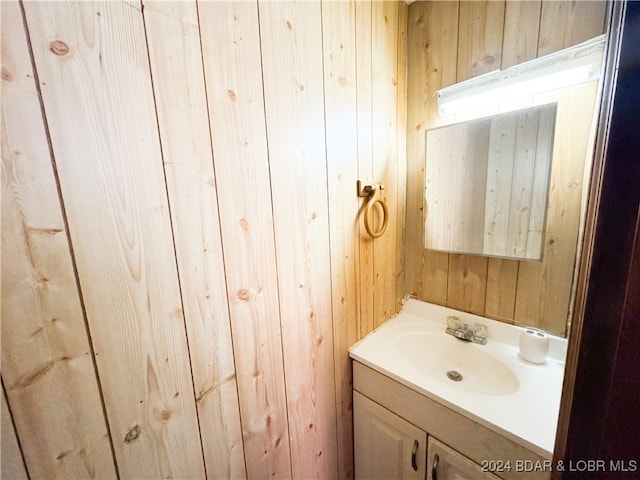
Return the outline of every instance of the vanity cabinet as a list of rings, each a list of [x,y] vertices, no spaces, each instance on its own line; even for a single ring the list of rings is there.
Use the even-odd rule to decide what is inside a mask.
[[[420,479],[425,480],[427,437],[426,433],[400,417],[357,392],[353,392],[354,422],[355,473],[357,479]]]
[[[479,465],[475,463],[433,437],[428,438],[427,480],[476,480],[500,480],[496,476],[488,472]]]
[[[434,438],[404,419],[354,390],[353,395],[354,418],[355,466],[356,479],[439,480],[499,480],[494,475],[484,472],[480,466]]]
[[[548,480],[551,472],[544,469],[517,469],[517,465],[544,465],[550,463],[550,458],[546,458],[502,434],[367,366],[353,361],[353,387],[355,470],[356,479],[383,479],[474,480]]]

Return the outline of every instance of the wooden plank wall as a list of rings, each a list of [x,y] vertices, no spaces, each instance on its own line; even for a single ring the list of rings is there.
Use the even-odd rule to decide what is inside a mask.
[[[402,2],[268,2],[124,1],[23,3],[2,1],[2,338],[3,425],[15,425],[17,443],[3,435],[2,471],[37,478],[353,478],[351,371],[346,349],[398,310],[404,293],[405,97],[408,6]],[[386,235],[374,242],[362,233],[362,199],[356,196],[357,179],[382,181],[392,217]]]
[[[407,169],[406,276],[406,289],[409,294],[423,300],[450,306],[512,323],[535,325],[559,335],[566,335],[577,244],[585,165],[596,92],[596,83],[556,93],[554,97],[532,99],[532,103],[556,100],[560,103],[558,123],[562,122],[556,138],[547,231],[542,262],[528,262],[431,251],[422,249],[423,236],[424,140],[425,130],[451,121],[438,116],[434,93],[438,89],[489,71],[506,67],[571,46],[603,33],[607,4],[603,2],[570,2],[543,0],[539,1],[473,1],[413,2],[409,8],[408,36]]]

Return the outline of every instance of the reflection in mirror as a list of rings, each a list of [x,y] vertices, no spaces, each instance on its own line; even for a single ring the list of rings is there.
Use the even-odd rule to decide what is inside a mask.
[[[425,248],[444,251],[540,261],[542,257],[557,105],[553,103],[428,130],[426,136],[425,199]]]

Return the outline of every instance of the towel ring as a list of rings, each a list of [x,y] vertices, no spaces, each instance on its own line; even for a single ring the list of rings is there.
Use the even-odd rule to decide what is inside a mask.
[[[377,188],[373,187],[369,192],[367,203],[364,213],[364,224],[366,232],[373,238],[378,238],[384,234],[388,225],[389,216],[388,207],[385,200],[380,195],[381,188]],[[375,231],[372,229],[370,221],[372,208],[378,202],[382,208],[383,214],[383,221],[379,230]]]

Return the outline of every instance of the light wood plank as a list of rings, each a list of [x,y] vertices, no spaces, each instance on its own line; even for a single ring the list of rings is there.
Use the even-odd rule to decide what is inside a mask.
[[[232,329],[247,473],[248,478],[291,478],[291,470],[281,334],[272,210],[263,95],[257,4],[248,2],[201,2],[198,6],[216,177]]]
[[[515,323],[537,326],[557,335],[565,336],[572,290],[577,247],[585,163],[590,157],[591,146],[589,142],[594,116],[597,88],[597,81],[587,83],[547,94],[543,97],[549,101],[558,100],[558,106],[548,209],[543,258],[543,262],[522,262],[519,269],[515,315]]]
[[[25,480],[29,479],[25,466],[21,451],[8,407],[5,393],[3,388],[1,402],[1,429],[0,466],[0,476],[6,480]]]
[[[527,110],[517,114],[517,124],[513,173],[511,188],[511,198],[509,216],[509,229],[507,233],[507,256],[525,257],[527,246],[530,218],[536,155],[536,148],[538,137],[539,110],[529,111]]]
[[[505,6],[504,35],[502,46],[502,53],[501,68],[504,69],[517,64],[536,58],[537,54],[541,4],[543,0],[520,0],[518,1],[507,1]]]
[[[531,41],[536,25],[541,23],[537,40],[538,50],[537,55],[543,55],[580,42],[602,33],[606,7],[603,2],[557,2],[542,0],[541,11],[536,8],[536,2],[506,2],[504,29],[493,30],[505,32],[502,44],[504,67],[532,55]],[[444,69],[436,63],[432,69],[419,64],[428,52],[446,50],[446,58],[455,58],[464,55],[468,48],[461,46],[460,56],[455,51],[457,40],[448,40],[444,34],[428,39],[427,31],[436,32],[446,24],[441,21],[427,29],[426,21],[437,19],[435,14],[421,15],[432,7],[451,8],[457,2],[415,2],[409,6],[409,57],[413,60],[409,65],[408,101],[408,166],[407,209],[416,211],[421,201],[422,184],[416,187],[423,175],[417,180],[410,175],[421,167],[420,162],[423,157],[414,153],[421,145],[421,140],[414,135],[421,130],[424,121],[420,114],[428,103],[428,98],[435,104],[433,92],[439,87],[427,88],[429,75],[441,75]],[[519,268],[511,263],[508,268],[502,259],[489,258],[487,271],[491,275],[487,280],[485,315],[508,321],[505,315],[515,308],[517,290],[521,311],[534,310],[535,298],[544,298],[544,293],[514,287],[518,282],[517,276]],[[433,291],[428,291],[427,285],[433,285],[433,267],[427,259],[429,254],[421,254],[418,245],[424,244],[415,237],[420,234],[419,222],[407,220],[407,258],[406,265],[407,291],[423,300],[446,304],[441,295],[433,295]],[[461,273],[446,270],[447,262],[441,262],[445,272],[434,285],[442,287],[452,282],[448,274],[457,275]],[[483,2],[469,2],[477,5],[466,5],[467,12],[481,7]],[[460,25],[468,25],[468,21],[461,18]],[[477,54],[481,64],[482,56]]]
[[[214,478],[242,478],[246,476],[239,413],[239,406],[228,308],[215,179],[210,138],[196,2],[166,2],[146,1],[144,13],[151,67],[174,235],[191,362],[207,476]]]
[[[505,7],[504,31],[502,45],[502,57],[501,68],[504,69],[519,63],[536,58],[537,54],[540,23],[540,15],[542,0],[529,1],[529,0],[515,2],[507,1]],[[487,316],[509,322],[513,321],[519,263],[512,260],[489,258],[485,311]],[[493,215],[497,212],[508,212],[507,204],[503,202],[499,210],[493,209]],[[511,178],[512,172],[512,167],[506,170],[501,176]],[[495,247],[494,251],[506,252],[506,244]],[[504,237],[496,233],[493,240]],[[499,228],[508,228],[504,221]],[[503,214],[500,219],[506,220],[507,216]],[[501,166],[499,172],[503,172]]]
[[[368,1],[356,1],[356,35],[355,44],[357,53],[356,58],[357,119],[358,137],[358,179],[365,181],[377,181],[373,177],[373,173],[372,94],[372,4]],[[374,252],[373,239],[368,235],[364,227],[362,217],[366,202],[366,198],[361,198],[358,219],[360,231],[359,252],[359,318],[358,329],[360,338],[364,337],[375,328],[374,321]]]
[[[539,114],[538,137],[536,143],[536,152],[534,164],[534,172],[531,209],[531,214],[528,229],[526,251],[526,257],[533,259],[539,259],[543,250],[543,241],[546,222],[547,205],[549,193],[550,172],[553,154],[553,136],[555,132],[555,126],[556,108],[548,109],[541,109]]]
[[[427,213],[425,217],[425,248],[446,251],[463,251],[465,247],[465,223],[468,214],[465,210],[465,200],[462,194],[474,182],[466,172],[472,168],[471,163],[473,155],[469,156],[469,150],[473,150],[467,143],[467,138],[477,135],[471,133],[478,125],[461,124],[453,128],[439,128],[427,132],[427,146],[425,172],[425,208]]]
[[[408,29],[408,5],[404,2],[400,2],[398,6],[398,33],[397,72],[397,153],[398,163],[397,180],[398,197],[396,241],[397,246],[396,253],[396,303],[394,313],[398,313],[402,307],[402,303],[406,294],[405,269],[406,235],[406,212],[407,172],[407,97]]]
[[[490,255],[507,256],[507,240],[509,228],[509,214],[511,210],[512,190],[511,186],[513,177],[514,164],[513,160],[515,153],[517,124],[510,115],[497,117],[492,121],[489,150],[487,178],[483,251]]]
[[[555,0],[542,0],[537,57],[542,56],[580,43],[603,33],[605,28],[604,22],[608,6],[606,1],[578,1],[570,2]]]
[[[452,245],[452,251],[482,252],[483,234],[485,219],[485,209],[484,202],[487,179],[489,145],[491,122],[481,121],[469,128],[468,135],[461,137],[465,139],[462,156],[456,166],[457,170],[454,174],[458,190],[465,193],[457,197],[457,205],[451,218],[458,227],[460,233],[454,237],[462,243]]]
[[[359,244],[359,199],[356,194],[354,184],[358,176],[358,144],[355,25],[356,1],[340,2],[323,0],[322,5],[324,87],[325,91],[325,116],[331,255],[333,330],[336,384],[338,471],[339,478],[348,479],[354,477],[353,456],[353,423],[351,362],[348,356],[348,349],[358,340]]]
[[[17,1],[2,2],[2,141],[2,347],[2,376],[29,471],[34,478],[81,478],[114,477],[116,473],[87,334],[54,173],[52,165],[20,9]],[[9,429],[5,430],[5,415],[3,402],[3,478],[6,478],[5,437],[9,439]],[[20,468],[23,459],[19,458],[11,464]]]
[[[486,73],[501,69],[501,64],[505,1],[477,0],[479,1],[460,1],[457,77],[458,82]]]
[[[320,3],[266,2],[259,4],[264,89],[273,202],[279,291],[293,478],[335,478],[337,474],[336,417],[331,300],[331,284],[323,90],[322,63],[322,36]]]
[[[398,68],[397,61],[398,39],[398,3],[389,1],[383,2],[372,2],[372,87],[373,181],[379,181],[386,186],[382,194],[390,211],[387,230],[382,236],[374,240],[374,326],[378,326],[395,314],[396,296],[396,256],[398,250],[396,240],[398,220],[398,169],[397,146],[397,88]]]
[[[204,468],[168,208],[140,4],[114,3],[44,3],[24,3],[49,126],[82,289],[119,470],[123,477],[152,478],[203,478]]]
[[[406,254],[405,271],[407,292],[424,300],[442,304],[446,304],[448,265],[449,257],[447,253],[424,250],[424,221],[423,217],[424,198],[425,129],[439,125],[442,121],[438,116],[434,92],[438,89],[455,83],[458,29],[458,2],[416,2],[409,5],[408,56],[411,60],[408,65],[407,94],[407,193]]]
[[[450,254],[449,267],[450,273],[447,287],[448,289],[447,306],[480,315],[484,314],[486,285],[487,281],[487,258],[474,255],[470,255]]]
[[[515,307],[517,279],[520,262],[516,260],[494,258],[490,258],[487,267],[487,278],[484,315],[490,318],[498,319],[509,323],[513,323]]]
[[[500,68],[505,3],[501,1],[461,1],[460,6],[456,80],[460,82],[472,77]],[[454,254],[449,260],[449,276],[447,290],[447,305],[466,311],[483,314],[484,310],[484,302],[486,291],[487,258],[475,256],[464,258]]]

